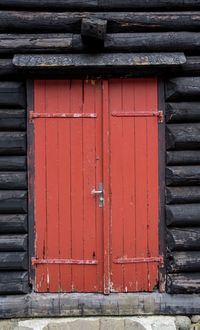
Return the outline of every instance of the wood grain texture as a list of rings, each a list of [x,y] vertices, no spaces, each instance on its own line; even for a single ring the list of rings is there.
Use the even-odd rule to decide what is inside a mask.
[[[185,150],[183,151],[170,151],[166,152],[166,159],[167,165],[199,165],[200,163],[200,151],[196,150]]]
[[[185,122],[199,122],[200,120],[200,103],[196,102],[181,102],[177,103],[167,103],[166,106],[166,120],[168,123]]]
[[[187,228],[177,228],[171,229],[167,231],[167,242],[168,248],[172,251],[185,251],[189,250],[194,251],[199,251],[200,249],[200,228],[193,227],[189,228],[185,227]]]
[[[8,214],[10,214],[17,213],[15,214],[22,213],[26,213],[27,211],[27,191],[19,190],[20,191],[6,190],[1,190],[0,193],[0,212]]]
[[[200,77],[179,77],[168,80],[166,84],[166,99],[170,101],[176,101],[178,100],[182,102],[183,100],[187,100],[192,98],[192,100],[196,100],[200,98],[200,93],[199,95],[200,89],[200,84],[199,86],[200,81]]]
[[[23,234],[27,232],[27,224],[28,226],[27,219],[27,215],[21,214],[1,214],[0,217],[0,234],[17,234],[21,233]]]
[[[3,171],[22,171],[26,170],[27,165],[27,161],[26,156],[0,156],[0,170]]]
[[[5,252],[14,251],[14,252],[19,251],[26,251],[27,249],[27,235],[0,235],[0,250],[1,252]]]
[[[27,253],[25,252],[0,252],[0,270],[27,270],[28,266]]]
[[[5,131],[7,132],[0,132],[0,155],[25,155],[26,151],[26,133],[24,132],[11,132]]]
[[[184,272],[199,272],[200,268],[199,252],[195,251],[187,251],[183,252],[171,252],[168,257],[167,263],[168,271],[171,272],[175,273]]]
[[[13,271],[7,272],[9,271],[4,271],[0,272],[0,293],[1,295],[20,294],[25,294],[29,292],[28,281],[28,272]]]
[[[0,106],[13,107],[25,107],[26,103],[25,98],[25,88],[23,83],[21,82],[3,81],[4,82],[0,82]]]
[[[200,167],[198,166],[191,165],[189,166],[176,166],[166,167],[166,172],[165,170],[166,176],[166,185],[169,186],[184,186],[191,185],[189,186],[199,185],[200,183]]]
[[[167,292],[171,294],[192,294],[196,293],[196,294],[200,293],[200,273],[182,273],[178,274],[168,274],[167,277]]]
[[[200,218],[199,214],[200,208],[200,204],[182,204],[178,205],[167,205],[166,208],[166,217],[167,225],[175,226],[180,227],[195,226],[199,226],[200,222]]]
[[[187,124],[168,124],[166,127],[166,144],[167,150],[198,150],[200,145],[200,124],[198,123],[189,123]]]
[[[195,203],[199,203],[200,201],[200,187],[196,186],[188,186],[190,187],[184,186],[180,186],[182,187],[167,187],[166,190],[166,203],[169,204],[180,204]]]

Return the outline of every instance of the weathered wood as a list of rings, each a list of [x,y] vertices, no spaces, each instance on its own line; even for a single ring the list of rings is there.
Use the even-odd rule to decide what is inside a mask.
[[[27,235],[0,235],[0,250],[1,252],[5,252],[14,251],[14,252],[19,251],[26,251],[27,249]]]
[[[200,33],[196,32],[159,32],[143,33],[129,33],[107,34],[105,39],[104,46],[106,51],[111,51],[142,52],[158,52],[167,51],[171,52],[184,51],[188,51],[189,48],[191,52],[192,51],[196,51],[199,49],[200,37]],[[78,50],[84,49],[79,39],[78,41],[78,36],[74,35],[73,39],[77,39],[77,43],[76,46]]]
[[[192,123],[194,124],[171,124],[167,125],[166,130],[166,139],[167,149],[170,150],[175,150],[173,149],[180,150],[188,150],[186,149],[192,150],[199,149],[200,145],[200,124],[196,123]]]
[[[25,110],[21,109],[20,110],[16,109],[0,109],[0,129],[3,130],[25,130],[26,126]]]
[[[4,58],[0,58],[0,77],[12,76],[16,74],[17,73],[17,69],[14,66],[12,62],[12,59]]]
[[[72,47],[72,34],[59,33],[61,34],[51,33],[53,34],[0,34],[0,53],[16,53],[37,52],[47,53],[49,52],[54,53],[70,51]]]
[[[10,82],[0,82],[0,106],[21,107],[25,107],[26,104],[25,99],[25,91],[24,84],[20,82],[12,82],[8,81]]]
[[[186,59],[183,53],[163,53],[155,54],[157,53],[145,54],[129,54],[117,53],[115,54],[99,54],[95,55],[87,54],[54,55],[15,55],[13,59],[13,64],[19,68],[38,68],[41,70],[53,69],[57,68],[63,70],[66,68],[71,69],[84,67],[88,70],[89,67],[111,68],[117,66],[118,68],[129,67],[129,71],[133,67],[137,66],[142,67],[155,66],[162,67],[175,66],[180,65],[184,63]]]
[[[81,20],[86,19],[93,20],[98,19],[107,21],[107,32],[111,33],[144,31],[148,32],[153,31],[198,31],[200,28],[200,14],[198,11],[194,12],[151,12],[147,13],[143,12],[67,12],[44,12],[12,11],[2,10],[0,13],[0,32],[33,32],[55,32],[80,33],[81,29]]]
[[[190,251],[200,250],[200,228],[193,227],[191,228],[177,228],[171,229],[167,231],[167,244],[168,248],[172,251],[183,251],[192,250]]]
[[[26,172],[0,172],[0,189],[14,189],[12,190],[26,189],[27,187],[27,177]]]
[[[28,293],[29,289],[28,282],[28,273],[26,272],[10,272],[2,271],[4,272],[0,272],[0,294],[23,294]]]
[[[27,227],[27,215],[21,214],[11,214],[13,215],[7,214],[2,214],[4,215],[0,215],[0,233],[3,234],[13,234],[26,233],[28,228]]]
[[[181,103],[167,103],[166,106],[166,121],[169,122],[196,122],[200,121],[200,103],[198,102],[183,102]]]
[[[184,273],[180,274],[168,274],[167,277],[167,291],[168,293],[179,294],[188,294],[193,293],[191,294],[197,293],[195,294],[200,293],[200,273]]]
[[[96,52],[97,52],[97,49],[100,49],[104,47],[104,39],[106,34],[107,28],[107,20],[100,19],[94,18],[83,18],[81,24],[81,37],[83,42],[87,47]]]
[[[195,203],[199,203],[200,201],[200,187],[194,187],[190,186],[188,187],[167,187],[166,190],[166,202],[169,204],[180,204]]]
[[[0,132],[0,155],[24,155],[26,152],[26,133],[22,132]]]
[[[185,151],[170,151],[166,152],[166,161],[168,165],[196,165],[200,164],[200,151],[196,150],[191,150],[193,151],[187,150],[183,150]]]
[[[179,9],[183,10],[184,9],[188,10],[189,9],[196,10],[200,8],[200,4],[199,0],[150,0],[145,0],[141,2],[136,0],[83,0],[85,1],[77,0],[61,0],[57,1],[51,0],[6,0],[6,3],[4,0],[0,0],[0,8],[15,8],[19,9],[23,8],[25,9],[29,8],[36,9],[44,9],[48,8],[52,9],[81,10],[107,10],[111,9],[118,10],[124,10],[129,9],[138,10],[142,9],[147,10],[154,9],[163,9],[170,10]]]
[[[25,252],[0,252],[0,270],[27,270],[28,263],[27,262],[27,253]]]
[[[166,222],[168,226],[186,227],[187,226],[200,226],[200,204],[181,204],[179,205],[167,205],[166,208]]]
[[[11,214],[12,213],[26,213],[27,211],[27,192],[22,190],[18,191],[2,191],[1,189],[0,194],[0,212],[3,213]]]
[[[170,166],[172,167],[167,167],[165,172],[166,174],[166,183],[168,186],[173,185],[173,186],[186,185],[184,186],[191,185],[200,185],[200,167],[198,166]]]
[[[200,99],[200,77],[177,77],[179,78],[174,78],[169,80],[166,84],[166,99],[171,101],[175,101],[178,100],[182,101],[189,98],[191,100]],[[190,49],[190,48],[191,47],[187,48]]]
[[[17,170],[21,171],[26,170],[26,157],[24,156],[0,156],[0,170],[3,171],[1,170],[13,171],[17,171]]]
[[[195,251],[187,251],[183,252],[171,252],[168,257],[167,262],[167,267],[169,272],[175,272],[173,273],[180,272],[196,272],[200,271],[200,263],[199,252]]]

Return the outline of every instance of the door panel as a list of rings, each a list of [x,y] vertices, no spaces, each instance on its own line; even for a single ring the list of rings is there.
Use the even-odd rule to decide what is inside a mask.
[[[150,79],[131,79],[127,80],[114,80],[109,84],[110,114],[110,123],[111,187],[111,231],[112,235],[111,244],[112,257],[111,270],[111,290],[119,292],[144,291],[152,291],[157,283],[157,262],[136,262],[135,258],[146,258],[158,256],[158,140],[158,136],[157,132],[158,120],[156,117],[142,117],[143,113],[147,114],[157,111],[157,85],[156,80]]]
[[[35,241],[36,255],[33,261],[36,273],[35,290],[39,292],[119,292],[152,291],[158,283],[158,150],[157,83],[156,79],[113,79],[102,81],[60,80],[34,81],[34,111],[32,115],[34,126],[35,182],[35,216],[36,236]],[[91,194],[93,189],[97,190],[100,182],[104,187],[104,208],[99,208],[99,196]]]
[[[102,182],[102,135],[101,84],[95,84],[79,81],[51,81],[39,82],[35,81],[35,112],[40,113],[44,111],[49,114],[62,113],[75,114],[75,118],[34,118],[35,134],[35,205],[36,233],[36,290],[40,292],[57,292],[64,291],[95,292],[102,291],[103,266],[102,259],[102,210],[98,206],[98,199],[91,195],[91,190],[97,187],[99,182]],[[78,114],[95,114],[97,118],[77,118]],[[40,100],[41,88],[43,90],[42,107]]]

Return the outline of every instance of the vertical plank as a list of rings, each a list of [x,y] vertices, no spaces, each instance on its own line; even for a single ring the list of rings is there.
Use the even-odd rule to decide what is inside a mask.
[[[123,123],[121,117],[114,117],[110,116],[110,135],[111,133],[110,141],[111,159],[110,157],[111,175],[111,184],[112,206],[111,210],[112,228],[112,260],[119,258],[123,255],[123,224],[124,218],[122,201],[123,197],[122,186],[123,188],[123,153],[122,155],[123,145],[122,141],[123,137]],[[122,84],[121,80],[115,79],[109,81],[109,101],[110,109],[109,107],[110,115],[112,111],[113,112],[121,111],[122,107]],[[112,263],[111,282],[111,291],[123,291],[123,270],[124,266],[122,264],[118,264]]]
[[[59,256],[59,215],[58,202],[59,198],[58,183],[58,119],[46,119],[46,167],[47,185],[46,189],[47,193],[46,197],[47,199],[47,257],[50,259],[57,259]],[[58,89],[57,82],[49,80],[46,83],[46,91],[45,95],[46,103],[46,112],[51,113],[56,112],[58,107]],[[59,281],[59,265],[55,264],[47,264],[47,282],[48,288],[50,292],[60,292]]]
[[[46,236],[46,222],[47,218],[46,209],[46,152],[45,148],[46,128],[45,119],[35,122],[34,129],[34,134],[35,156],[34,154],[35,162],[35,223],[36,236],[35,238],[36,258],[46,258],[46,249],[47,245]],[[35,104],[34,112],[45,112],[45,82],[41,80],[42,81],[34,81],[34,106]],[[36,274],[35,289],[36,291],[45,292],[47,291],[47,276],[46,267],[43,265],[38,265],[36,268]]]
[[[135,117],[126,117],[122,118],[123,122],[123,146],[122,151],[123,157],[123,185],[122,189],[123,193],[123,201],[122,199],[123,207],[124,220],[123,241],[123,256],[127,256],[127,258],[132,258],[136,256],[135,253],[136,238],[135,231],[135,163]],[[124,79],[122,89],[122,112],[134,112],[135,102],[135,79]],[[135,264],[124,264],[124,276],[123,291],[127,292],[136,290],[135,281]]]
[[[104,196],[103,221],[103,231],[102,235],[103,239],[103,250],[104,258],[103,262],[104,266],[103,268],[104,276],[104,294],[109,294],[110,292],[112,279],[111,278],[111,261],[110,238],[111,233],[110,204],[110,183],[111,185],[110,178],[110,124],[109,101],[109,84],[108,80],[104,80],[103,83],[103,114],[102,112],[103,118],[103,174]]]
[[[58,164],[59,168],[58,173],[59,199],[59,258],[64,259],[71,259],[71,221],[70,188],[71,190],[70,181],[70,147],[71,149],[70,140],[70,120],[60,119],[58,121]],[[60,81],[58,91],[58,106],[57,111],[61,113],[70,112],[70,80],[63,80],[65,81]],[[60,292],[71,292],[71,264],[67,265],[59,265],[60,281]]]
[[[83,143],[82,139],[83,135],[83,119],[78,120],[71,120],[71,132],[70,130],[71,138],[71,210],[72,232],[72,259],[84,259],[84,250],[83,233],[84,229],[83,220],[83,156]],[[71,103],[70,107],[71,113],[83,112],[82,104],[83,106],[83,90],[82,81],[78,80],[71,80]],[[84,266],[80,265],[72,265],[72,291],[79,292],[84,291]]]

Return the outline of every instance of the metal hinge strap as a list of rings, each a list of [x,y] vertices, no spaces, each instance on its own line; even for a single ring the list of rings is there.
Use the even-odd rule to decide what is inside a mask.
[[[81,265],[94,265],[98,264],[98,261],[96,260],[90,260],[82,259],[84,260],[74,259],[48,259],[32,258],[32,265],[35,266],[39,264],[58,264]]]
[[[113,260],[113,263],[118,264],[127,264],[144,263],[151,263],[156,262],[162,265],[164,264],[164,260],[163,256],[159,256],[157,257],[146,257],[130,258],[118,258]]]
[[[32,120],[41,118],[45,119],[50,118],[59,118],[63,119],[68,118],[76,119],[81,118],[96,118],[97,116],[97,114],[95,113],[39,113],[32,111],[29,112],[29,117],[30,121],[34,121]]]
[[[133,112],[112,112],[111,115],[115,117],[158,117],[160,123],[164,121],[164,116],[163,111],[155,111],[149,112],[151,111],[145,112],[146,111],[135,112],[131,111]]]

